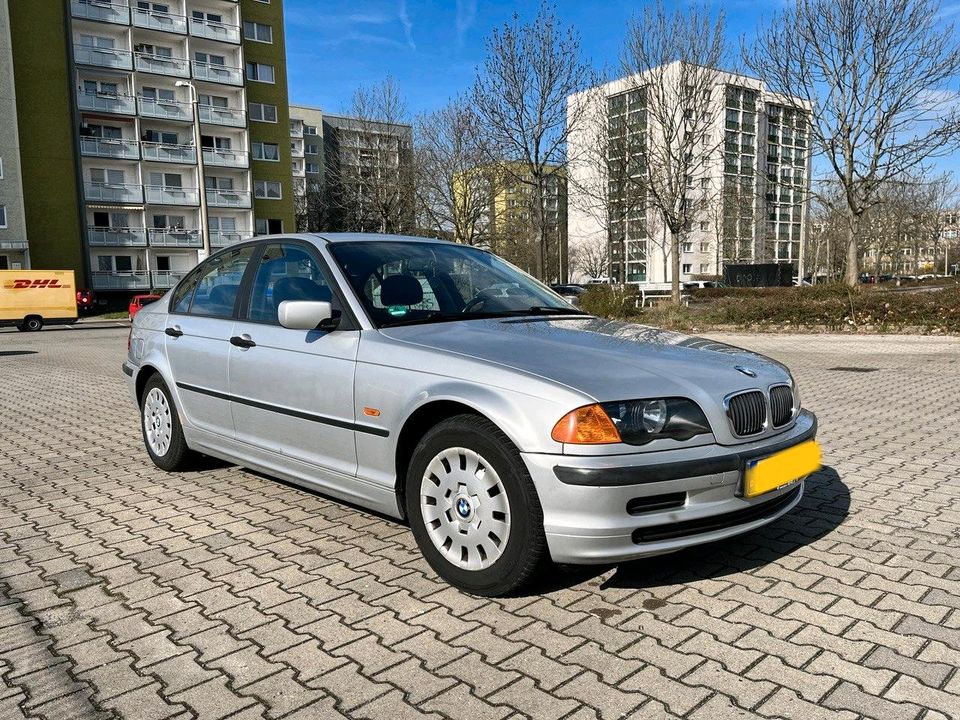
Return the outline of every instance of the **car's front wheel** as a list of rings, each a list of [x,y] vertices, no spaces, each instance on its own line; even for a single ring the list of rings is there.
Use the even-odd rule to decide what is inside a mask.
[[[173,400],[168,388],[159,375],[154,375],[146,382],[141,400],[141,411],[143,439],[151,459],[157,467],[167,471],[183,470],[192,454],[187,446]]]
[[[498,427],[485,418],[474,415],[459,415],[439,423],[427,432],[415,449],[406,476],[406,509],[416,541],[428,562],[439,575],[456,587],[476,595],[497,596],[511,593],[530,580],[548,557],[543,527],[542,509],[533,483],[518,451]]]

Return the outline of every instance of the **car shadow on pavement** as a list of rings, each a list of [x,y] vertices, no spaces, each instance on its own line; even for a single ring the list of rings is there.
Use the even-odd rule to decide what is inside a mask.
[[[600,587],[646,589],[719,577],[751,570],[777,560],[827,535],[840,525],[849,514],[850,492],[834,468],[824,467],[806,480],[804,495],[795,508],[774,522],[750,532],[712,543],[696,546],[674,553],[646,558],[618,565],[615,572]]]

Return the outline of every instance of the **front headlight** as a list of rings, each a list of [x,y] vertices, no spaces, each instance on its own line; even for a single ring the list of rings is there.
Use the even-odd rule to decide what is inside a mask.
[[[685,440],[711,431],[708,421],[697,404],[684,398],[664,398],[607,402],[581,407],[569,413],[556,423],[551,436],[555,441],[572,444],[596,444],[623,443],[635,445],[645,444],[655,439],[666,438]]]

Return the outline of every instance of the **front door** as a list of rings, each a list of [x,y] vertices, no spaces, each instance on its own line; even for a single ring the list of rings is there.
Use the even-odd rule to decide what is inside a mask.
[[[354,376],[360,333],[346,325],[331,332],[286,329],[278,323],[278,306],[285,300],[324,300],[332,302],[335,315],[343,309],[314,250],[299,243],[281,242],[265,245],[254,275],[248,301],[242,307],[234,331],[249,347],[231,347],[229,371],[236,439],[282,456],[350,475],[356,475],[357,459],[354,435]]]
[[[192,281],[180,286],[172,300],[167,322],[165,343],[169,363],[182,410],[189,424],[197,428],[226,437],[233,437],[233,422],[228,394],[228,360],[234,323],[234,310],[241,282],[248,263],[253,255],[255,246],[248,245],[209,259],[197,272]]]

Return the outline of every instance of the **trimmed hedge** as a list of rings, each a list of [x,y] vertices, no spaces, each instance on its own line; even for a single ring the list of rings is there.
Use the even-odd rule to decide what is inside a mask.
[[[901,292],[875,287],[863,287],[853,291],[842,285],[822,285],[809,287],[779,288],[725,288],[694,291],[688,308],[664,304],[651,308],[635,309],[632,298],[613,288],[591,288],[581,299],[582,307],[589,312],[608,317],[624,317],[649,324],[683,330],[703,330],[717,327],[780,331],[787,330],[886,332],[960,333],[960,287],[955,286],[933,291]]]

